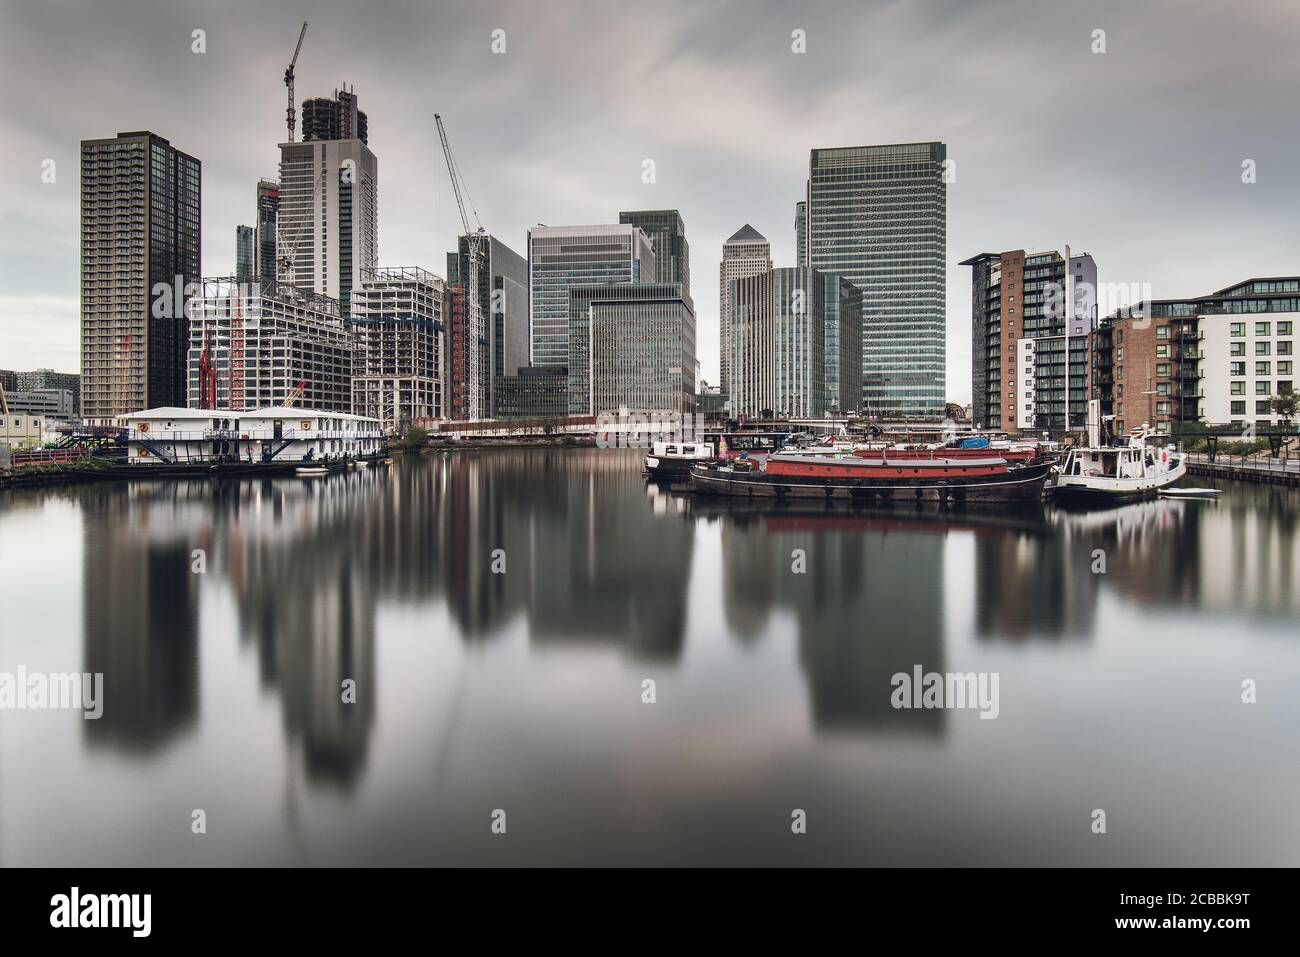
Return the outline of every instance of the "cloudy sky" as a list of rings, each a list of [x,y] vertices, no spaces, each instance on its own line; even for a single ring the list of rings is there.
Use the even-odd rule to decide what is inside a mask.
[[[722,240],[748,221],[771,240],[776,264],[794,264],[793,208],[802,193],[810,147],[943,140],[957,168],[949,190],[948,392],[964,402],[970,397],[969,275],[957,262],[983,250],[1072,248],[1094,254],[1101,282],[1149,283],[1156,298],[1202,294],[1251,276],[1300,273],[1300,61],[1300,5],[1291,0],[1236,3],[838,2],[483,2],[240,2],[236,0],[0,0],[0,136],[0,367],[78,369],[78,148],[80,139],[150,128],[203,162],[203,272],[232,273],[235,225],[252,222],[255,181],[275,173],[285,127],[282,75],[303,19],[311,22],[296,74],[299,100],[352,84],[370,120],[370,143],[380,162],[380,257],[383,265],[421,265],[440,274],[459,227],[432,119],[441,112],[484,226],[523,254],[527,226],[616,221],[619,209],[679,207],[687,224],[703,377],[716,382],[718,263]],[[791,32],[806,30],[807,53],[792,53]],[[206,30],[206,54],[190,51],[195,29]],[[641,182],[644,159],[656,161],[657,182]],[[506,53],[490,50],[494,29],[505,30]],[[1242,183],[1244,160],[1254,160],[1257,182]],[[56,182],[40,180],[46,159],[55,160]],[[1105,53],[1093,53],[1095,30],[1104,30]]]

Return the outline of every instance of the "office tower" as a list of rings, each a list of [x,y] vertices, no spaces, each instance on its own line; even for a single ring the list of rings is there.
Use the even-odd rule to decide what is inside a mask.
[[[1212,426],[1272,428],[1285,423],[1272,407],[1271,398],[1295,392],[1297,325],[1300,320],[1300,276],[1253,278],[1203,296],[1182,300],[1158,300],[1120,311],[1103,320],[1093,338],[1093,397],[1100,399],[1102,415],[1113,415],[1116,435],[1147,423],[1160,432],[1176,431],[1182,423],[1200,420]]]
[[[845,335],[844,324],[854,322],[858,297],[847,280],[800,267],[785,267],[730,281],[731,310],[732,415],[818,417],[828,411],[828,342],[842,412],[845,389],[852,389],[855,381],[838,370],[861,361],[859,340],[851,333]],[[834,302],[828,318],[827,288],[834,289]],[[828,331],[828,322],[839,327]]]
[[[652,283],[584,284],[570,287],[570,350],[568,414],[572,415],[596,415],[626,406],[631,409],[688,412],[694,409],[695,377],[695,315],[682,283]]]
[[[578,284],[599,284],[652,281],[658,270],[650,238],[636,225],[595,225],[552,227],[538,226],[528,230],[531,360],[534,365],[570,365],[569,316],[569,287]]]
[[[412,267],[367,270],[353,298],[352,324],[355,346],[352,383],[352,410],[355,414],[380,419],[388,430],[397,430],[411,423],[426,424],[444,416],[443,360],[445,331],[444,316],[445,283],[424,269]]]
[[[807,207],[806,201],[800,201],[796,204],[795,227],[795,238],[796,256],[795,265],[802,267],[808,266],[807,257],[806,213]]]
[[[824,369],[825,391],[824,411],[839,414],[859,411],[862,403],[862,378],[861,347],[862,327],[861,308],[862,296],[861,289],[840,275],[832,273],[813,273],[814,277],[821,282],[824,290],[825,312],[825,350]]]
[[[276,236],[284,257],[278,273],[279,280],[338,300],[345,319],[350,313],[351,292],[358,284],[363,270],[378,268],[377,229],[378,180],[377,159],[366,144],[364,123],[358,119],[355,94],[344,92],[332,100],[304,102],[304,142],[281,144],[280,189]],[[317,105],[308,117],[307,103],[334,103],[330,109]],[[336,133],[341,138],[325,138]]]
[[[235,273],[237,281],[244,283],[251,283],[255,277],[256,262],[255,249],[255,229],[249,226],[240,225],[236,226],[236,266]]]
[[[975,426],[1011,432],[1066,431],[1067,404],[1071,429],[1086,428],[1086,407],[1088,395],[1088,336],[1097,326],[1097,267],[1090,254],[1070,256],[1068,274],[1065,257],[1055,251],[1029,255],[1020,249],[974,256],[960,263],[972,267],[972,419]],[[1068,331],[1070,389],[1067,396],[1065,366]]]
[[[724,242],[720,267],[719,318],[720,328],[720,391],[726,402],[731,393],[731,359],[729,351],[732,339],[730,331],[732,316],[730,297],[730,283],[734,280],[767,272],[772,269],[770,243],[750,225],[746,224]]]
[[[92,424],[112,425],[115,416],[153,406],[184,406],[188,333],[185,306],[200,274],[201,252],[200,227],[201,165],[197,159],[171,146],[167,140],[147,131],[120,133],[116,137],[81,141],[81,414]]]
[[[276,233],[280,192],[278,182],[264,179],[257,183],[256,218],[256,276],[260,279],[276,280],[278,276],[278,257]]]
[[[945,401],[946,146],[940,142],[811,150],[806,202],[806,255],[811,268],[843,275],[863,290],[863,361],[864,413],[884,419],[942,419]]]
[[[221,408],[239,411],[284,405],[300,383],[305,390],[295,402],[295,407],[325,411],[352,412],[351,385],[354,346],[336,300],[288,285],[263,280],[252,286],[243,286],[226,277],[204,279],[191,313],[188,367],[188,408]],[[206,395],[202,378],[205,352],[215,380],[214,394]]]
[[[691,300],[689,252],[689,245],[686,239],[684,222],[678,209],[660,210],[622,211],[619,215],[619,223],[638,226],[650,237],[656,260],[656,281],[678,283],[683,286],[683,295],[687,300]]]
[[[479,299],[484,321],[484,338],[479,344],[479,370],[476,378],[471,377],[469,367],[471,351],[462,316],[464,283],[469,274],[469,250],[475,236],[463,235],[458,238],[458,252],[448,254],[448,283],[453,289],[453,322],[449,323],[448,349],[458,373],[450,376],[451,419],[463,419],[467,416],[469,389],[477,387],[480,417],[495,416],[497,385],[507,376],[512,376],[529,362],[528,265],[526,260],[494,236],[484,235],[477,238],[479,249]]]

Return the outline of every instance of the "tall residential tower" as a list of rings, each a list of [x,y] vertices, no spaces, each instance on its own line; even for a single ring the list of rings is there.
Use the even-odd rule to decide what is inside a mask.
[[[81,413],[91,424],[111,424],[116,416],[150,407],[185,406],[188,329],[185,308],[199,278],[201,261],[200,224],[201,164],[195,158],[171,146],[167,140],[148,131],[120,133],[117,137],[81,141]]]
[[[360,285],[362,272],[378,266],[378,161],[367,145],[367,131],[353,93],[337,93],[335,100],[311,100],[304,104],[304,142],[281,144],[280,192],[276,228],[281,258],[277,279],[338,300],[344,317],[349,316],[351,291]],[[317,104],[309,115],[307,104]]]

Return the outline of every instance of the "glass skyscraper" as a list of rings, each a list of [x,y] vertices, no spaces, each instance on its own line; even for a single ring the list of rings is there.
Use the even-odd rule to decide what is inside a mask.
[[[651,239],[656,259],[656,281],[681,283],[686,300],[691,299],[690,278],[689,245],[686,239],[684,221],[677,209],[657,210],[625,211],[619,213],[620,224],[639,226]]]
[[[636,225],[597,225],[554,227],[537,226],[529,230],[528,252],[531,352],[532,364],[538,366],[570,365],[569,290],[570,286],[653,281],[656,274],[655,257],[649,236]]]
[[[861,366],[860,341],[854,330],[860,325],[859,290],[846,279],[805,268],[780,267],[729,282],[732,414],[754,416],[771,414],[801,417],[820,416],[829,411],[849,411],[857,406],[845,393],[852,388],[860,391],[860,381],[845,368]],[[845,324],[852,323],[855,329],[845,330]]]
[[[941,419],[945,408],[946,298],[946,223],[945,144],[923,143],[818,149],[811,150],[804,222],[806,255],[811,268],[844,276],[863,290],[863,412],[884,419]]]

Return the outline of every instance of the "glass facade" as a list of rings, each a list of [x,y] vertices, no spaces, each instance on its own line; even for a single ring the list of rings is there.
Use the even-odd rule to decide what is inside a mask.
[[[569,394],[569,415],[587,415],[616,410],[622,406],[640,410],[693,411],[695,387],[695,315],[681,283],[622,284],[571,287]]]
[[[885,419],[915,418],[939,420],[945,407],[946,303],[946,186],[944,180],[945,144],[929,143],[818,149],[811,151],[807,201],[807,258],[812,268],[843,275],[863,290],[863,400],[865,413]]]
[[[843,389],[857,385],[852,375],[842,375],[845,365],[862,366],[858,340],[852,332],[845,334],[843,322],[852,321],[858,309],[859,291],[841,277],[824,275],[810,269],[786,267],[730,282],[731,309],[732,415],[818,417],[828,411],[828,399],[843,400]],[[827,289],[834,287],[835,293],[828,323]],[[828,390],[828,375],[837,381],[835,397]],[[832,323],[838,326],[831,332],[827,327]],[[830,362],[837,367],[828,373]]]
[[[686,240],[684,222],[678,210],[620,211],[619,224],[639,226],[649,237],[656,257],[656,273],[654,278],[659,282],[681,283],[685,299],[691,300],[689,252],[689,245]]]
[[[569,365],[569,290],[570,286],[651,281],[656,274],[656,263],[650,240],[640,228],[630,225],[594,225],[566,227],[535,227],[529,231],[529,270],[531,361],[536,366]]]
[[[862,396],[862,376],[861,345],[862,329],[861,310],[862,294],[859,288],[838,274],[815,273],[824,286],[825,308],[825,390],[824,411],[839,413],[860,411]]]

